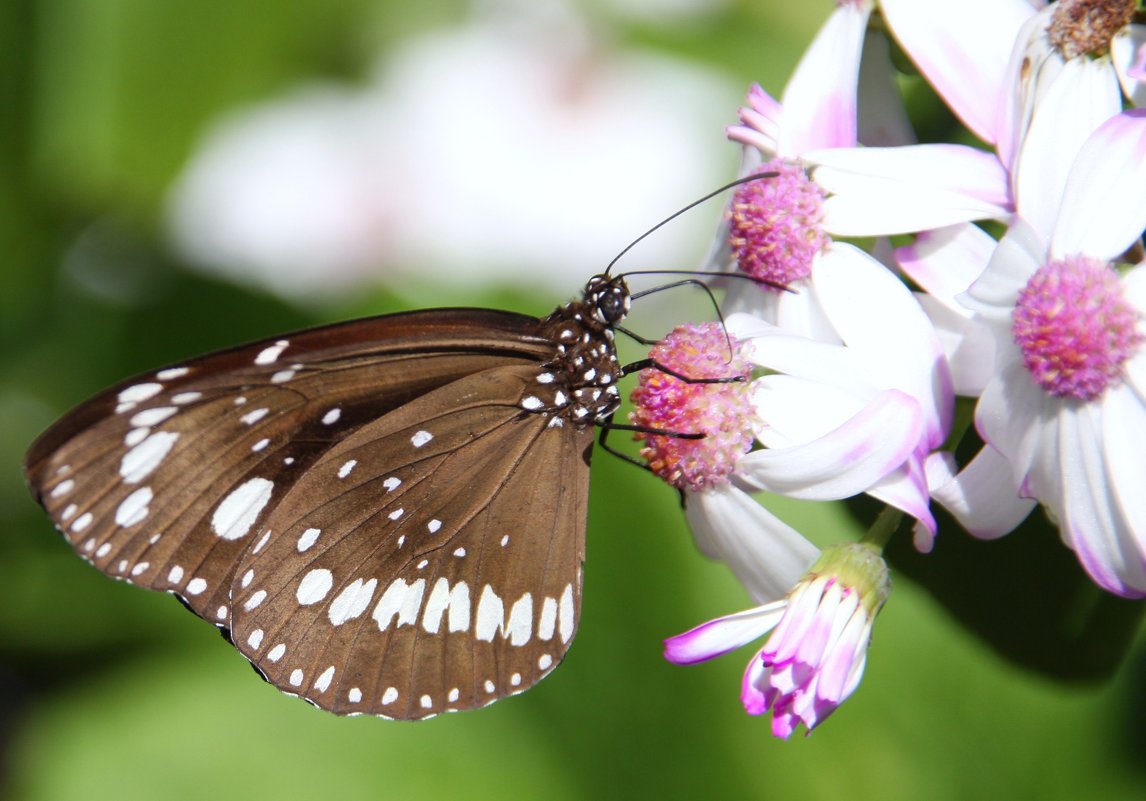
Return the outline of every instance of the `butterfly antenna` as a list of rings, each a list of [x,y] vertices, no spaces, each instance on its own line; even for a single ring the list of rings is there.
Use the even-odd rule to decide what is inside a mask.
[[[681,208],[640,235],[616,255],[609,263],[603,274],[608,276],[613,266],[627,253],[639,243],[656,231],[681,215],[736,186],[758,180],[777,177],[780,173],[773,171],[754,174],[743,177],[728,183],[714,190]]]

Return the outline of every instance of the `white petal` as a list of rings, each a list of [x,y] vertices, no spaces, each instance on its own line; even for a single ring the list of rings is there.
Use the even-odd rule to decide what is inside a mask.
[[[870,4],[841,4],[829,17],[805,52],[787,84],[781,99],[783,110],[783,123],[779,143],[780,155],[795,156],[807,150],[834,147],[853,147],[856,143],[856,97],[861,50],[870,10]]]
[[[898,248],[895,253],[897,263],[914,282],[932,296],[950,306],[958,305],[954,297],[968,289],[986,267],[997,243],[993,238],[977,226],[967,222],[920,233],[913,244]]]
[[[756,451],[743,456],[738,464],[738,473],[752,487],[776,492],[793,497],[823,500],[845,498],[862,492],[903,463],[918,443],[922,425],[922,416],[915,400],[895,389],[881,393],[859,413],[846,423],[825,436],[806,444],[781,449]]]
[[[1094,132],[1083,146],[1066,182],[1065,194],[1051,242],[1051,256],[1058,257],[1082,253],[1101,259],[1114,259],[1140,237],[1146,225],[1146,110],[1139,109],[1114,116]]]
[[[1003,217],[1011,211],[1007,174],[995,156],[973,148],[958,145],[927,144],[889,148],[858,148],[813,151],[805,154],[813,180],[832,195],[824,203],[824,229],[837,236],[868,236],[915,232],[973,220]]]
[[[756,438],[767,448],[784,448],[805,443],[826,435],[859,413],[878,393],[874,390],[866,397],[846,388],[786,375],[775,374],[765,376],[753,382],[750,392],[753,405],[757,412],[753,427]]]
[[[945,305],[930,295],[920,294],[917,298],[932,323],[944,351],[951,374],[952,388],[956,395],[975,397],[979,395],[994,375],[995,353],[994,338],[989,328]]]
[[[693,664],[727,653],[764,635],[778,623],[787,605],[787,601],[779,601],[774,603],[715,619],[665,641],[665,659],[676,664]]]
[[[756,601],[762,603],[783,599],[819,555],[819,549],[792,528],[778,519],[746,493],[732,486],[723,486],[688,494],[686,500],[686,514],[698,546],[708,557],[725,562]]]
[[[960,303],[984,317],[991,322],[1000,324],[1009,329],[1011,316],[1021,290],[1044,261],[1046,252],[1045,240],[1041,239],[1035,230],[1020,219],[1015,219],[996,247],[986,268],[965,294],[958,297]]]
[[[1055,509],[1062,521],[1062,536],[1076,551],[1085,568],[1095,581],[1109,591],[1130,597],[1146,596],[1146,558],[1120,509],[1113,507],[1108,489],[1108,477],[1103,457],[1103,425],[1100,404],[1092,403],[1074,409],[1062,406],[1059,418],[1060,429],[1058,458],[1061,475],[1062,509]],[[1113,438],[1128,436],[1126,431],[1110,431]]]
[[[760,367],[805,379],[843,388],[852,388],[857,395],[870,397],[876,389],[866,377],[864,362],[844,347],[790,334],[776,326],[748,315],[735,314],[726,318],[726,324],[733,335],[742,340],[750,340],[741,351],[744,357]]]
[[[1022,24],[1033,12],[1031,5],[1023,0],[966,0],[954,5],[934,0],[880,0],[883,15],[898,41],[934,87],[960,118],[978,137],[988,142],[995,142],[997,112],[1004,100],[1006,87],[1003,81],[1015,38]]]
[[[953,410],[953,397],[950,374],[937,336],[926,314],[901,280],[865,253],[848,244],[836,243],[823,257],[813,277],[813,283],[822,307],[850,351],[863,359],[871,382],[881,389],[900,389],[919,401],[924,418],[925,444],[930,448],[937,447],[946,437]]]
[[[989,445],[985,445],[976,456],[957,475],[953,471],[953,464],[948,453],[933,453],[926,461],[927,476],[932,496],[971,534],[981,539],[993,539],[1007,534],[1026,518],[1036,505],[1036,500],[1019,497],[1019,489],[1009,464],[1001,454]]]
[[[983,439],[1001,453],[1012,466],[1015,483],[1019,485],[1021,494],[1026,494],[1022,485],[1031,471],[1040,437],[1040,429],[1045,426],[1052,413],[1045,408],[1051,405],[1045,393],[1033,383],[1020,360],[1004,367],[999,376],[986,387],[976,407],[975,418],[976,427]]]
[[[1070,168],[1084,142],[1098,127],[1122,109],[1117,85],[1108,67],[1086,58],[1076,58],[1068,61],[1037,107],[1014,167],[1016,210],[1045,238],[1049,238],[1059,212]]]
[[[1146,485],[1146,463],[1142,451],[1146,438],[1146,407],[1129,387],[1123,386],[1110,389],[1102,400],[1101,434],[1104,451],[1103,457],[1109,485],[1108,494],[1122,518],[1140,553],[1146,554],[1146,492],[1141,491]]]
[[[922,552],[931,552],[934,536],[937,532],[937,524],[930,510],[928,486],[923,467],[918,458],[913,455],[900,467],[871,486],[866,492],[870,496],[904,512],[913,517],[922,525],[926,534],[917,534],[915,545]]]

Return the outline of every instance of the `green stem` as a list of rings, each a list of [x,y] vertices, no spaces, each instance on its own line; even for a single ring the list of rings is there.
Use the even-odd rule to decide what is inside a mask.
[[[882,553],[891,537],[899,527],[903,517],[903,512],[887,505],[879,514],[869,530],[860,542],[869,547],[877,553]]]

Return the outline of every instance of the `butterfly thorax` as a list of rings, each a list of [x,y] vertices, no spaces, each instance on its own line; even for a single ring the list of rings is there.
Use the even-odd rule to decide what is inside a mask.
[[[611,416],[619,406],[620,398],[616,383],[622,373],[614,342],[614,326],[623,319],[629,308],[629,291],[623,279],[596,275],[586,286],[582,298],[563,305],[540,322],[540,334],[555,343],[554,357],[542,364],[537,376],[538,392],[523,399],[522,408],[552,417],[550,426],[561,427],[566,420],[581,429]]]

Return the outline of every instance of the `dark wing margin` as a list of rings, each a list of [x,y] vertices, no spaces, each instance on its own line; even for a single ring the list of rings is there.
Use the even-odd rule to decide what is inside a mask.
[[[359,429],[325,454],[299,479],[260,526],[259,546],[247,552],[235,578],[232,640],[278,689],[334,712],[412,719],[483,706],[531,687],[559,664],[569,647],[579,618],[589,475],[587,455],[595,429],[552,424],[554,418],[522,411],[521,402],[536,379],[537,368],[502,367],[461,379]]]
[[[286,335],[178,363],[120,383],[72,410],[33,443],[26,458],[25,476],[34,494],[76,552],[110,577],[178,594],[196,614],[227,629],[231,626],[230,586],[242,556],[258,544],[254,536],[293,486],[327,452],[362,427],[426,393],[477,372],[507,366],[535,364],[552,353],[552,344],[537,335],[537,319],[509,313],[474,309],[440,309],[369,318]]]

